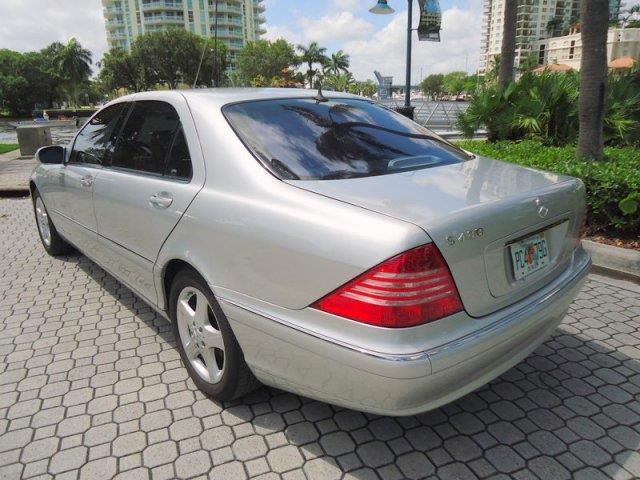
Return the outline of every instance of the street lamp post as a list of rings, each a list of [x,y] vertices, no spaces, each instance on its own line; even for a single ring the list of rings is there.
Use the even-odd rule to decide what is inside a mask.
[[[418,40],[440,42],[441,14],[438,0],[418,0],[420,11],[420,21],[417,29],[418,35]],[[412,14],[413,0],[408,0],[407,44],[406,47],[406,68],[405,99],[404,106],[395,109],[408,117],[413,119],[414,107],[411,106],[411,99],[410,95],[411,85],[411,64],[412,34],[413,30],[412,25]],[[377,0],[377,4],[369,10],[373,14],[390,14],[395,12],[387,3],[387,0]]]
[[[212,81],[214,87],[218,87],[218,78],[219,74],[218,69],[219,71],[218,62],[218,51],[217,47],[218,35],[218,0],[215,0],[215,9],[214,13],[215,17],[214,24],[214,62],[213,83]]]
[[[410,118],[413,118],[413,113],[414,107],[411,106],[411,99],[410,95],[411,83],[411,59],[412,37],[412,14],[413,0],[408,0],[407,40],[406,49],[406,69],[404,109],[398,109],[401,113]],[[378,0],[377,4],[369,10],[371,13],[378,14],[391,14],[396,11],[388,5],[386,0]]]

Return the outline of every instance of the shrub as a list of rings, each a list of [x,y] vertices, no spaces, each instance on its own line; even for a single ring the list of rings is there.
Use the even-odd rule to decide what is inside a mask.
[[[574,176],[582,179],[586,187],[588,211],[588,225],[590,234],[602,233],[623,238],[640,238],[640,209],[633,208],[640,192],[640,149],[629,147],[605,147],[606,161],[598,162],[586,160],[578,161],[575,157],[575,146],[555,147],[548,146],[539,141],[526,140],[519,142],[503,142],[460,141],[458,145],[477,154],[547,171]]]
[[[577,72],[567,72],[563,73],[545,72],[538,74],[531,72],[525,72],[518,81],[502,88],[493,82],[486,83],[472,98],[468,110],[459,116],[457,125],[466,137],[470,137],[481,128],[486,128],[489,141],[535,139],[549,145],[560,146],[574,142],[577,138],[579,126],[577,104],[579,89],[579,77]],[[624,73],[611,73],[608,81],[607,98],[604,125],[605,140],[608,145],[640,145],[640,81],[635,71]]]

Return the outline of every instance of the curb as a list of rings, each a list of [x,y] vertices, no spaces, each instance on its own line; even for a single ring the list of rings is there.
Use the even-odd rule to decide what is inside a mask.
[[[636,282],[640,282],[640,251],[612,246],[595,242],[588,240],[582,240],[583,248],[588,252],[592,259],[595,272],[599,271],[604,274]]]

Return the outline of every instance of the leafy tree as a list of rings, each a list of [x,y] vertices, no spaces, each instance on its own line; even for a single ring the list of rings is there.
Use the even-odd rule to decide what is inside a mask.
[[[423,94],[433,99],[438,98],[444,91],[444,74],[431,74],[423,79],[420,85],[421,90]]]
[[[328,58],[324,67],[324,73],[327,74],[339,75],[341,73],[347,73],[350,65],[350,57],[341,50],[336,51],[338,52],[333,53]]]
[[[637,4],[630,7],[621,12],[620,13],[618,22],[619,26],[626,28],[640,28],[640,5]]]
[[[311,42],[308,46],[300,45],[297,46],[298,51],[301,53],[300,58],[301,62],[307,64],[307,78],[310,88],[313,88],[313,80],[318,71],[313,68],[316,63],[323,67],[327,63],[326,48],[319,46],[317,42]]]
[[[457,95],[463,91],[465,85],[465,81],[468,75],[466,72],[459,71],[455,71],[444,75],[443,81],[443,85],[446,92],[453,95]]]
[[[215,54],[218,62],[217,74],[220,80],[227,67],[227,54],[226,47],[222,42],[215,46],[209,46],[208,39],[199,36],[180,28],[173,28],[167,30],[147,33],[137,37],[132,46],[133,61],[138,64],[145,83],[153,85],[164,82],[170,89],[176,89],[180,83],[191,85],[197,80],[196,84],[203,85],[209,85],[213,83]],[[198,69],[202,57],[202,65]]]
[[[350,72],[346,72],[348,73],[330,74],[324,77],[323,82],[323,87],[327,87],[325,88],[336,91],[344,92],[348,91],[349,86],[354,83],[355,80]]]
[[[293,69],[298,63],[297,57],[293,46],[284,39],[279,39],[272,42],[267,40],[258,40],[247,43],[240,52],[238,63],[238,68],[242,75],[246,79],[253,79],[259,75],[267,79],[271,79],[275,77],[282,77],[284,71]]]
[[[147,90],[153,87],[153,83],[145,75],[143,66],[128,51],[118,48],[114,48],[105,54],[101,62],[102,66],[99,77],[107,90],[115,90],[124,89],[129,91],[136,92]]]
[[[582,0],[580,8],[582,51],[580,74],[579,115],[580,127],[577,152],[578,157],[600,160],[604,155],[603,120],[605,109],[605,105],[607,77],[607,57],[606,48],[609,12],[608,0]]]
[[[64,83],[67,87],[73,104],[78,105],[79,95],[80,89],[83,83],[87,82],[91,73],[92,56],[90,51],[83,48],[75,38],[71,38],[68,43],[60,48],[55,44],[49,48],[53,50],[58,50],[56,57],[59,69],[64,79]]]
[[[477,75],[469,75],[465,78],[464,82],[463,91],[466,93],[470,94],[476,91],[478,87],[479,83],[479,79]]]
[[[562,17],[553,17],[547,22],[546,29],[547,33],[552,37],[557,37],[562,33],[563,21]]]
[[[46,58],[39,52],[20,53],[6,49],[0,49],[0,95],[3,99],[4,107],[12,114],[18,116],[27,115],[38,106],[48,106],[51,102],[59,100],[60,85],[59,80],[49,75],[48,65],[52,59]]]

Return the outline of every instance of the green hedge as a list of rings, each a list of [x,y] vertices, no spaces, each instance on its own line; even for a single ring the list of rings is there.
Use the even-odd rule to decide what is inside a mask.
[[[456,144],[467,150],[481,155],[547,171],[574,176],[582,179],[586,186],[587,194],[589,233],[600,233],[623,238],[640,238],[640,209],[636,206],[640,198],[640,149],[629,147],[609,147],[604,150],[608,160],[601,162],[595,162],[575,159],[575,146],[551,147],[534,140],[525,140],[518,142],[503,141],[494,143],[479,141],[461,141]]]
[[[0,143],[0,154],[6,153],[17,149],[20,146],[17,144],[10,144]]]

